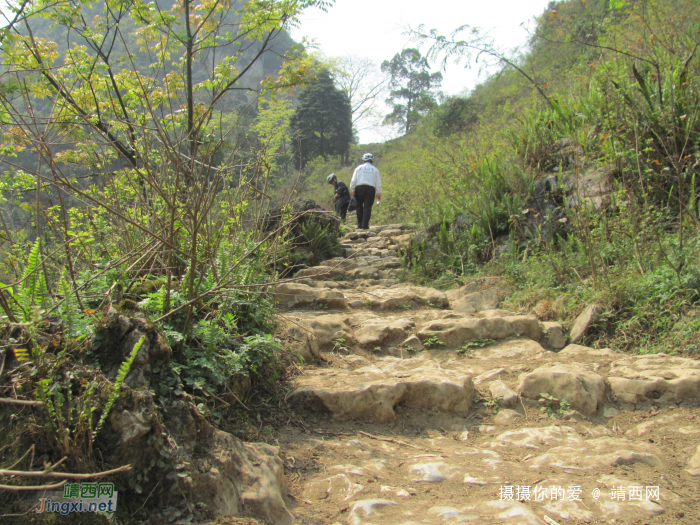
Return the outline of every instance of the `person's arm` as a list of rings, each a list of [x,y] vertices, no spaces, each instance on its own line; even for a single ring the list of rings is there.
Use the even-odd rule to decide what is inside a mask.
[[[355,196],[356,179],[357,169],[358,168],[356,168],[351,179],[350,186],[350,192],[352,196]]]
[[[378,201],[381,200],[382,190],[381,180],[379,170],[375,168],[376,172],[375,174],[376,178],[375,190],[376,192],[376,197]]]

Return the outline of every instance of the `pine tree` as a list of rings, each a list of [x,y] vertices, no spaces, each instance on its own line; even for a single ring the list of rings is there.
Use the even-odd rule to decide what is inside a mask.
[[[335,86],[329,71],[324,69],[317,74],[317,80],[302,91],[299,97],[299,103],[291,120],[291,128],[302,166],[315,157],[321,156],[325,158],[336,155],[341,157],[346,161],[349,154],[349,145],[353,138],[351,105],[346,94]]]

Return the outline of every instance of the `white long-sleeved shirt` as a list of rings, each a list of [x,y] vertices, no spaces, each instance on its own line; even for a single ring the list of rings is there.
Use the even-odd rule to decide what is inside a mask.
[[[370,162],[366,162],[356,168],[353,174],[350,184],[350,192],[354,193],[356,186],[365,185],[374,186],[376,195],[381,195],[382,191],[381,180],[379,170]]]

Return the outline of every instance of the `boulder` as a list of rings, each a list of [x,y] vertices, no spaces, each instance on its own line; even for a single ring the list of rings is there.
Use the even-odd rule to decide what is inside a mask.
[[[412,335],[408,338],[402,342],[402,346],[404,346],[416,352],[423,350],[423,345],[420,339],[416,335]]]
[[[214,430],[206,446],[202,449],[206,453],[197,461],[199,468],[188,473],[192,479],[192,497],[205,504],[207,509],[215,516],[251,516],[267,522],[283,525],[292,525],[294,518],[285,505],[283,498],[286,492],[286,486],[283,463],[279,457],[279,448],[259,443],[244,443],[224,431]]]
[[[434,289],[422,287],[403,286],[395,288],[384,288],[378,289],[364,295],[363,298],[367,301],[372,309],[385,310],[391,310],[424,307],[430,305],[440,308],[445,308],[450,305],[444,293]]]
[[[516,405],[518,400],[518,395],[513,391],[502,381],[497,380],[489,383],[489,390],[492,396],[500,406],[507,407],[512,407]]]
[[[699,443],[693,456],[689,459],[686,470],[692,476],[700,476],[700,445]]]
[[[547,393],[560,401],[566,399],[572,408],[579,411],[588,417],[596,415],[599,405],[603,404],[605,397],[605,381],[599,375],[571,367],[559,365],[551,368],[545,367],[537,369],[533,372],[521,375],[520,383],[517,390],[520,395],[535,400],[539,400],[542,393]]]
[[[582,355],[602,357],[616,357],[619,355],[610,349],[595,349],[575,344],[569,344],[564,349],[559,352],[560,356],[572,356]]]
[[[316,411],[329,412],[336,418],[340,420],[368,420],[378,422],[386,422],[395,420],[394,406],[399,403],[406,393],[406,384],[397,380],[380,380],[361,383],[350,384],[338,382],[337,384],[323,387],[309,385],[298,388],[291,393],[288,398],[289,402],[299,407],[310,409]]]
[[[327,315],[321,315],[313,317],[308,323],[309,327],[317,339],[318,343],[321,348],[327,348],[334,345],[338,340],[343,339],[342,343],[346,346],[353,345],[356,341],[352,330],[350,326],[348,317],[344,314],[331,314]]]
[[[544,454],[530,461],[530,469],[561,469],[565,471],[573,471],[596,470],[611,466],[632,465],[636,463],[642,463],[655,468],[663,468],[663,463],[656,453],[655,448],[647,443],[641,443],[619,438],[603,437],[585,441],[575,446],[563,446],[551,448]]]
[[[369,345],[374,346],[379,345],[387,338],[389,331],[388,325],[384,324],[368,324],[363,326],[356,331],[356,336],[357,342],[361,345]]]
[[[450,302],[450,306],[454,311],[464,313],[474,313],[498,308],[499,303],[506,294],[505,290],[501,288],[495,287],[484,290],[465,294],[459,292],[463,289],[451,290],[446,294]]]
[[[493,423],[497,425],[507,425],[513,420],[518,418],[522,418],[523,416],[517,412],[513,410],[507,409],[503,409],[505,410],[500,410],[493,420]]]
[[[356,337],[359,344],[376,346],[388,341],[397,342],[405,338],[409,330],[416,324],[411,320],[403,318],[389,321],[377,318],[371,319],[356,330]]]
[[[603,310],[600,306],[593,304],[585,308],[583,312],[578,316],[571,330],[571,343],[577,343],[584,337],[591,327],[593,325],[599,320]]]
[[[444,367],[434,359],[426,358],[403,359],[385,356],[375,365],[364,366],[353,370],[325,369],[310,371],[294,380],[295,390],[289,395],[289,401],[297,406],[328,413],[341,420],[391,421],[395,419],[394,408],[399,403],[407,408],[432,409],[464,415],[469,414],[474,392],[474,386],[470,375],[461,370],[455,370]]]
[[[542,326],[544,334],[544,341],[547,346],[554,350],[559,350],[565,347],[567,342],[563,327],[559,323],[553,322],[543,322]]]
[[[340,291],[314,288],[310,286],[293,282],[278,284],[275,290],[275,304],[284,309],[289,309],[323,304],[327,307],[332,308],[343,309],[347,307],[344,295]]]
[[[319,344],[317,338],[312,331],[303,328],[295,324],[289,324],[279,336],[283,340],[285,348],[294,356],[299,356],[305,361],[312,361],[319,358]]]
[[[613,394],[619,402],[631,405],[636,405],[652,402],[659,404],[676,404],[684,402],[693,402],[700,399],[700,361],[684,358],[669,356],[665,354],[658,354],[647,356],[631,356],[612,363],[608,380]]]
[[[509,316],[505,317],[492,317],[457,319],[442,319],[428,323],[417,335],[422,339],[433,336],[437,337],[449,348],[457,348],[467,341],[481,338],[498,340],[516,336],[524,336],[535,341],[540,340],[540,330],[539,323],[535,317],[521,316]]]

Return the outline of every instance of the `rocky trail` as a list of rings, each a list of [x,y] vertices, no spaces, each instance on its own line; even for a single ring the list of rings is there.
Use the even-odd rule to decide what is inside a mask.
[[[467,523],[527,524],[614,523],[700,523],[700,361],[665,355],[637,356],[570,344],[586,330],[585,316],[570,335],[559,323],[541,323],[533,316],[521,315],[497,308],[505,293],[496,279],[478,279],[464,287],[446,292],[398,283],[400,264],[397,251],[414,232],[398,226],[378,226],[364,232],[355,230],[342,239],[347,258],[333,259],[299,273],[300,280],[276,287],[281,335],[289,349],[303,358],[288,398],[306,427],[292,427],[277,436],[284,461],[290,514],[277,514],[279,523],[417,525]]]

